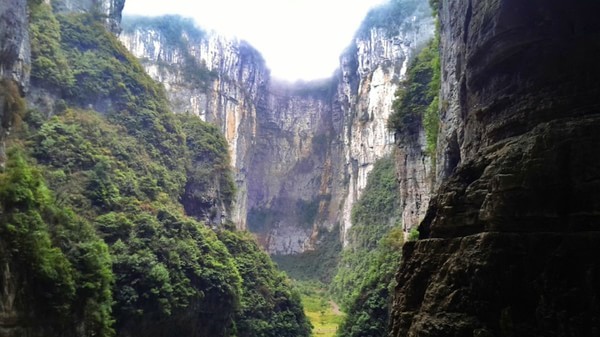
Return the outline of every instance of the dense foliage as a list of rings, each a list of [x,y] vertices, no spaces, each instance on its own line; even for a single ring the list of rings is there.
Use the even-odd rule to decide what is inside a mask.
[[[248,233],[224,231],[220,231],[218,235],[234,257],[237,267],[243,279],[242,288],[243,293],[240,310],[236,315],[237,337],[297,337],[310,336],[311,327],[304,315],[299,295],[296,291],[291,291],[291,286],[286,276],[279,272],[267,254],[261,250],[254,239]]]
[[[310,330],[297,296],[266,256],[247,234],[229,232],[219,221],[219,236],[197,218],[212,220],[230,205],[235,192],[229,162],[227,144],[216,128],[190,116],[175,116],[169,111],[163,89],[145,74],[141,66],[92,14],[54,14],[49,5],[31,0],[32,78],[34,89],[45,99],[25,114],[22,127],[9,141],[12,146],[5,169],[0,175],[0,271],[11,275],[19,285],[17,302],[35,317],[47,319],[51,335],[73,335],[75,330],[87,336],[127,335],[131,336],[174,335],[228,336],[243,335],[248,327],[259,336],[308,336]],[[3,128],[17,124],[25,109],[12,84],[2,82],[6,108],[12,111]]]
[[[236,190],[233,175],[230,169],[230,160],[228,150],[228,144],[217,127],[203,122],[195,116],[189,115],[178,115],[183,131],[186,136],[187,157],[186,166],[186,182],[181,200],[187,214],[202,219],[217,223],[221,220],[221,211],[228,211],[234,200]]]
[[[439,93],[441,80],[439,50],[439,34],[418,54],[409,67],[406,79],[401,85],[397,92],[393,107],[393,112],[388,121],[388,127],[396,131],[397,135],[406,139],[410,139],[417,135],[422,126],[425,130],[428,152],[434,157],[437,141],[439,122]]]
[[[386,336],[389,324],[391,300],[396,283],[394,277],[400,262],[401,250],[404,234],[401,228],[394,228],[383,237],[372,257],[371,264],[360,283],[358,290],[353,297],[350,305],[347,309],[347,316],[338,329],[337,336],[344,337],[361,337]]]
[[[275,255],[271,257],[276,262],[280,269],[284,270],[289,276],[296,280],[304,281],[317,280],[324,283],[329,284],[332,280],[333,275],[340,260],[340,253],[342,250],[342,245],[339,239],[339,226],[335,226],[331,231],[322,230],[320,234],[320,240],[317,244],[314,250],[309,250],[300,254],[290,255]]]
[[[357,295],[362,281],[372,265],[374,258],[378,253],[377,248],[381,239],[393,228],[397,226],[397,222],[399,218],[398,184],[396,180],[394,162],[390,156],[377,161],[368,179],[367,185],[361,197],[353,207],[352,214],[352,221],[353,225],[347,233],[347,245],[342,252],[338,268],[330,288],[333,296],[344,309],[349,308],[350,304]]]
[[[20,281],[28,285],[27,299],[37,303],[32,309],[35,314],[42,315],[53,322],[51,329],[57,331],[74,331],[71,321],[74,317],[79,320],[90,330],[102,336],[109,336],[113,334],[111,313],[113,276],[111,268],[111,261],[106,244],[98,237],[89,222],[73,213],[70,209],[60,206],[52,192],[48,188],[39,170],[27,163],[22,152],[15,148],[10,151],[5,171],[0,176],[0,255],[4,262],[0,267],[3,275],[14,270],[19,270],[23,277]]]
[[[393,276],[399,262],[400,250],[403,240],[403,232],[397,223],[399,216],[398,185],[396,180],[394,162],[391,156],[378,160],[369,176],[367,185],[361,197],[352,210],[352,226],[347,235],[348,244],[342,252],[342,257],[336,274],[330,286],[330,292],[348,314],[338,330],[338,336],[385,336],[389,316],[388,307]]]

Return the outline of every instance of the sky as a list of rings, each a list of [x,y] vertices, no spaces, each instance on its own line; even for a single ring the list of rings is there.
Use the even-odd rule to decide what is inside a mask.
[[[290,81],[329,78],[338,67],[340,54],[350,43],[356,31],[369,9],[388,0],[210,0],[126,0],[123,14],[154,16],[165,14],[177,14],[193,18],[198,25],[206,30],[214,30],[223,35],[246,40],[262,54],[273,77]]]

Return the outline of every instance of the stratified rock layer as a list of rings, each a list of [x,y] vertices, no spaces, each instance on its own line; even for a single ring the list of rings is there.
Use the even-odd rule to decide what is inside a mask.
[[[419,226],[424,240],[406,245],[393,308],[393,336],[598,336],[600,332],[600,232],[600,157],[597,152],[600,145],[600,106],[598,102],[600,66],[596,58],[600,50],[600,23],[596,17],[600,4],[589,1],[529,1],[499,0],[491,1],[441,1],[442,81],[442,122],[437,162],[438,191],[432,200],[425,221]]]

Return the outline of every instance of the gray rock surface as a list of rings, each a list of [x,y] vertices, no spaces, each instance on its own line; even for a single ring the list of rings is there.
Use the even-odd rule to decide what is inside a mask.
[[[139,58],[150,75],[165,85],[174,111],[192,113],[219,126],[226,136],[235,168],[238,194],[232,220],[258,234],[259,240],[273,254],[291,254],[313,249],[321,230],[330,230],[339,224],[342,236],[351,225],[351,207],[361,194],[374,163],[377,159],[389,154],[395,146],[393,134],[387,130],[386,126],[395,92],[417,47],[425,43],[433,35],[433,22],[427,4],[424,0],[415,10],[402,17],[394,28],[374,26],[356,37],[340,59],[340,68],[332,79],[303,83],[287,83],[272,79],[261,56],[244,42],[226,39],[212,32],[184,31],[184,45],[170,46],[160,30],[147,26],[137,25],[135,29],[125,29],[120,40]],[[214,76],[205,87],[188,81],[181,66],[189,56],[212,72]],[[415,205],[412,189],[430,190],[424,184],[413,184],[405,194],[408,204]],[[425,212],[419,209],[418,214],[406,218],[406,227],[415,226]],[[410,161],[423,162],[423,154],[408,157]]]
[[[25,95],[29,88],[29,81],[31,64],[30,55],[30,45],[28,29],[27,4],[27,0],[7,0],[0,3],[0,90],[4,91],[0,94],[0,168],[3,167],[6,160],[6,149],[5,140],[11,130],[13,117],[14,112],[7,108],[6,100],[14,101],[19,96]],[[19,92],[14,92],[14,88]]]
[[[119,34],[121,30],[120,26],[125,0],[43,0],[51,3],[54,8],[59,12],[71,12],[92,13],[96,13],[103,16],[105,24],[107,29],[115,34]]]
[[[26,91],[29,82],[30,52],[28,28],[27,7],[27,0],[5,0],[0,3],[0,78],[13,80],[18,83],[22,91]]]

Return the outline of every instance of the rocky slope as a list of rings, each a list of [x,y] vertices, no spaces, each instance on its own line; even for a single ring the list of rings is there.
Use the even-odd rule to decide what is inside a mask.
[[[600,47],[597,37],[600,27],[595,15],[600,8],[596,2],[538,1],[441,1],[442,81],[442,122],[437,161],[438,192],[431,203],[425,220],[420,227],[423,240],[405,245],[403,263],[397,278],[398,284],[394,306],[393,336],[598,336],[600,324],[598,249],[600,241],[598,229],[598,174],[600,166],[596,150],[600,141],[597,131],[600,121],[597,97],[600,87],[595,79],[600,75],[600,68],[595,57]]]
[[[272,79],[260,55],[243,42],[225,39],[213,33],[200,31],[180,21],[168,23],[182,32],[174,45],[162,26],[139,18],[126,23],[121,40],[142,62],[149,73],[165,85],[175,111],[193,113],[220,126],[229,141],[238,187],[237,206],[231,219],[259,234],[260,240],[272,254],[298,253],[312,248],[318,240],[319,231],[330,230],[339,224],[343,234],[350,226],[351,205],[358,199],[375,160],[391,152],[395,137],[387,130],[386,125],[394,95],[414,50],[433,35],[433,23],[426,1],[393,1],[399,14],[391,23],[377,20],[365,23],[348,49],[340,58],[340,69],[333,78],[316,82],[288,84]],[[201,80],[189,79],[186,69],[191,63],[207,75]],[[416,162],[423,162],[423,151],[417,148]],[[409,228],[418,216],[405,220]],[[407,198],[407,204],[416,204],[414,200]]]

